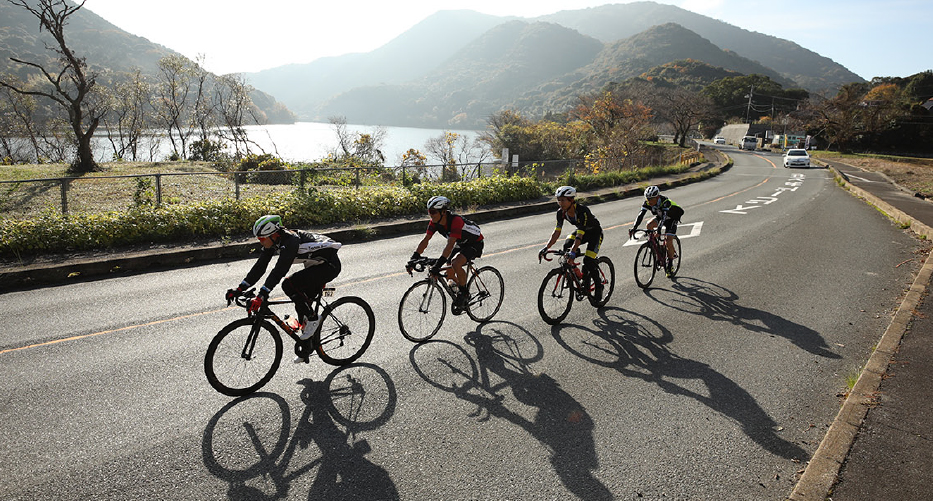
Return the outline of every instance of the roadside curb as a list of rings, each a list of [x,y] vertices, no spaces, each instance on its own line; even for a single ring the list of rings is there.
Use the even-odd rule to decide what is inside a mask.
[[[138,273],[159,269],[189,266],[208,262],[248,258],[261,248],[253,238],[233,242],[225,242],[177,249],[153,249],[121,257],[70,260],[66,263],[58,264],[29,265],[0,271],[0,293],[20,289],[102,278],[128,272]],[[359,225],[348,228],[314,228],[313,231],[325,234],[342,243],[357,243],[376,239],[423,232],[426,224],[423,218]],[[543,199],[537,202],[506,204],[498,207],[462,214],[479,223],[553,211],[555,207],[553,200]],[[732,166],[727,155],[718,152],[719,161],[702,163],[681,174],[662,177],[649,182],[666,189],[702,181],[726,171]],[[577,193],[579,198],[593,204],[639,196],[649,181]]]
[[[830,427],[787,500],[796,501],[825,501],[830,495],[841,468],[850,451],[869,408],[874,402],[883,377],[907,330],[914,312],[933,277],[933,253],[927,258],[905,297],[901,303]],[[827,165],[844,189],[864,200],[901,224],[908,225],[912,230],[928,239],[933,235],[933,229],[864,190],[850,184],[845,176],[832,166]]]

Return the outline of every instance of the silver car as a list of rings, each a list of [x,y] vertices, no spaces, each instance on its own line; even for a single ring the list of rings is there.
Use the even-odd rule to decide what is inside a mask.
[[[808,153],[805,149],[790,149],[784,154],[783,163],[785,168],[796,167],[810,167],[810,157]]]

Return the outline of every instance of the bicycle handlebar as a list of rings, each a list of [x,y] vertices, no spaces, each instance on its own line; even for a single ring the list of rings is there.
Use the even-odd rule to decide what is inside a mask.
[[[250,304],[256,296],[254,287],[248,290],[243,292],[240,296],[236,297],[231,301],[228,301],[228,306],[233,303],[240,307],[248,309],[250,308]],[[285,304],[292,303],[292,300],[285,300],[275,301],[268,299],[263,303],[267,305]]]
[[[539,264],[543,258],[546,261],[551,261],[554,260],[547,257],[550,253],[551,254],[557,255],[562,258],[569,253],[567,250],[560,249],[562,250],[548,250],[543,253],[539,253]],[[566,262],[572,265],[577,265],[572,259],[567,259]]]
[[[427,258],[423,257],[418,259],[410,261],[406,266],[406,270],[411,276],[413,271],[419,272],[424,272],[427,268],[433,266],[438,260],[433,258]]]

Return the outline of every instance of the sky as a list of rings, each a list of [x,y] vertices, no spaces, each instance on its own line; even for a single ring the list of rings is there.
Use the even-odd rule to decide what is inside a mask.
[[[258,71],[293,63],[307,63],[322,57],[370,51],[380,47],[439,10],[467,9],[492,15],[530,17],[627,1],[591,0],[405,0],[398,2],[380,0],[165,0],[86,0],[84,7],[126,31],[162,45],[195,60],[203,56],[205,69],[218,74]],[[877,76],[907,76],[933,68],[933,24],[933,0],[784,0],[768,2],[741,0],[657,0],[749,30],[786,39],[837,62],[867,80]]]

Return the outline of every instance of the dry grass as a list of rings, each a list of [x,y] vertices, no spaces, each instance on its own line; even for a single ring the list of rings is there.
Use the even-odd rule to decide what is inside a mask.
[[[900,157],[845,156],[837,158],[840,161],[866,170],[884,173],[899,185],[926,198],[933,198],[933,159]],[[824,155],[818,154],[817,158]]]
[[[130,176],[144,174],[161,174],[161,194],[163,203],[169,204],[198,200],[210,200],[236,196],[235,186],[230,177],[220,173],[207,162],[120,162],[102,164],[102,171],[87,174],[69,183],[67,198],[69,212],[102,212],[124,210],[134,206],[134,197],[140,189],[148,189],[145,195],[154,201],[156,184],[153,175],[142,178],[112,178],[108,176]],[[62,204],[61,181],[52,180],[43,182],[17,183],[0,183],[0,217],[28,218],[46,211],[60,212]],[[70,177],[64,164],[49,165],[26,165],[0,166],[0,181],[11,181],[33,179],[54,179]],[[291,186],[240,184],[241,199],[271,191],[291,190]]]

